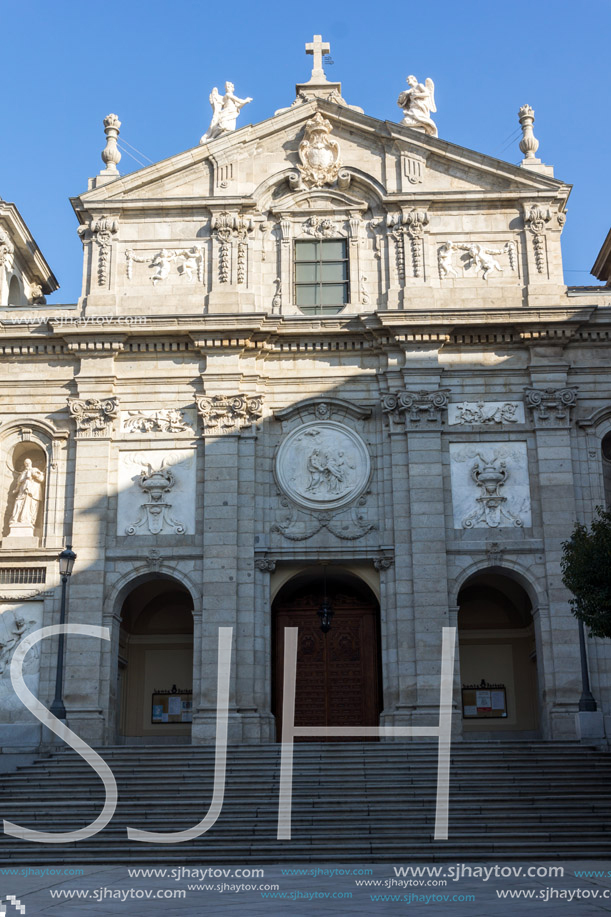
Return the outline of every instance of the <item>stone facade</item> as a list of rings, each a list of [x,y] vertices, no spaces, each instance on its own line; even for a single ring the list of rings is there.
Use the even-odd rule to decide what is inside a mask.
[[[109,152],[105,169],[73,203],[84,251],[83,295],[74,307],[0,303],[2,327],[1,500],[4,516],[0,561],[8,631],[59,620],[56,556],[67,538],[79,555],[69,591],[69,619],[110,627],[109,645],[82,636],[68,639],[65,694],[69,725],[90,743],[115,743],[118,734],[122,607],[134,586],[166,577],[183,586],[193,603],[192,739],[204,743],[215,738],[217,628],[234,627],[229,740],[256,743],[276,739],[272,706],[272,601],[289,580],[321,566],[369,585],[379,602],[383,725],[433,724],[437,717],[442,626],[457,625],[460,591],[483,575],[517,584],[530,604],[530,656],[537,659],[530,702],[537,715],[486,726],[556,739],[573,739],[581,682],[577,629],[560,576],[561,542],[604,501],[601,442],[611,428],[611,301],[605,288],[567,288],[563,281],[560,240],[570,188],[530,154],[518,167],[475,153],[406,124],[379,121],[346,104],[318,67],[291,107],[254,126],[220,132],[186,152],[122,178]],[[346,304],[336,311],[305,312],[296,304],[296,243],[341,241],[347,266]],[[33,532],[10,531],[18,479],[27,457],[45,477]],[[592,686],[611,734],[611,653],[604,641],[588,641]],[[40,739],[26,713],[19,724],[12,708],[2,714],[0,733],[5,746],[33,747]],[[31,669],[44,699],[53,697],[55,648],[45,644]],[[470,646],[506,647],[524,638],[510,624],[501,640],[475,628]],[[461,736],[460,684],[468,680],[456,666],[456,734]],[[121,122],[104,121],[111,142]]]

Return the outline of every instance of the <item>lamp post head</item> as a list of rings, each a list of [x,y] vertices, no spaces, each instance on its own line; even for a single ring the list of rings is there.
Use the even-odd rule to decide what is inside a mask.
[[[61,577],[68,577],[71,575],[77,555],[72,550],[72,545],[67,545],[65,549],[61,553],[58,558],[59,562],[59,569]]]
[[[334,614],[333,608],[326,595],[325,596],[317,613],[320,617],[321,621],[320,628],[325,635],[331,628],[331,620]]]

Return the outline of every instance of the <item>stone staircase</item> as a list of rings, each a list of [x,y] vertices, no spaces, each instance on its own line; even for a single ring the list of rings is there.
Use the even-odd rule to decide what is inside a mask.
[[[127,839],[126,826],[152,831],[178,831],[196,824],[208,810],[212,792],[214,748],[188,746],[108,747],[97,749],[116,775],[120,800],[113,821],[97,836],[72,845],[33,844],[0,834],[0,864],[206,863],[221,864],[404,862],[443,860],[469,861],[519,859],[580,858],[603,859],[611,857],[611,753],[572,743],[515,742],[455,743],[452,749],[449,840],[434,842],[437,743],[370,743],[301,743],[295,746],[292,840],[276,840],[280,759],[279,745],[229,747],[225,798],[221,815],[212,830],[192,842],[163,845],[133,842]],[[43,831],[65,831],[86,825],[99,814],[103,798],[103,785],[93,770],[69,748],[3,777],[0,798],[0,818]]]

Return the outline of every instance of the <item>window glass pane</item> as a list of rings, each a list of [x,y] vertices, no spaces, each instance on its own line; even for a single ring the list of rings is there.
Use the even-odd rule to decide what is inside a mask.
[[[297,241],[295,244],[296,261],[308,261],[317,260],[319,257],[319,242],[315,241]]]
[[[314,285],[296,285],[296,305],[301,306],[314,305],[319,301],[318,292],[321,287]]]
[[[322,286],[322,297],[321,302],[326,305],[344,304],[347,300],[345,284],[326,284]]]
[[[326,261],[337,260],[341,260],[346,258],[346,242],[343,240],[326,240],[321,242],[322,248],[322,260]]]
[[[327,315],[336,314],[342,311],[343,307],[337,306],[320,306],[319,309],[319,314]]]
[[[322,267],[322,282],[341,282],[347,279],[347,266],[345,262],[323,262]]]
[[[320,265],[314,262],[312,263],[297,263],[296,266],[295,275],[297,283],[314,283],[320,281]]]

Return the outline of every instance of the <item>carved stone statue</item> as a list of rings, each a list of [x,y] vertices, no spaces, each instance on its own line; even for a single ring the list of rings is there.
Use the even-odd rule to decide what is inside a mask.
[[[216,138],[226,132],[235,130],[238,116],[242,107],[254,100],[250,97],[241,100],[234,93],[234,84],[226,81],[225,88],[225,95],[221,97],[217,87],[213,88],[209,98],[213,111],[211,122],[207,132],[200,138],[200,145]]]
[[[16,492],[14,504],[10,520],[10,535],[33,536],[42,497],[42,484],[44,480],[44,473],[33,465],[31,459],[25,458],[23,469],[15,485]]]
[[[407,126],[423,131],[432,136],[437,137],[438,133],[436,125],[430,117],[430,112],[437,112],[434,96],[434,84],[431,78],[427,78],[424,84],[418,82],[416,76],[410,75],[406,81],[411,88],[400,93],[397,104],[404,110],[404,117],[401,123]]]

